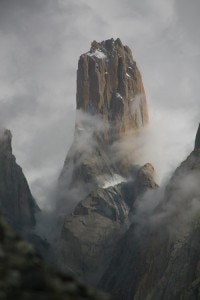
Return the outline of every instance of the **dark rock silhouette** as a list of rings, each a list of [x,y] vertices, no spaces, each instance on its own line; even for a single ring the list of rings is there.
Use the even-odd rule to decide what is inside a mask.
[[[101,292],[85,286],[71,277],[63,274],[47,266],[40,258],[33,249],[32,245],[24,241],[16,235],[12,229],[3,221],[0,215],[0,299],[5,299],[10,300],[15,299],[19,300],[34,299],[52,299],[60,300],[64,299],[75,300],[89,299],[94,300],[107,300],[111,298]]]
[[[6,220],[17,230],[24,230],[29,229],[35,225],[35,212],[39,210],[39,209],[32,195],[25,177],[20,166],[16,163],[16,159],[12,153],[12,148],[11,144],[12,136],[10,130],[3,130],[0,134],[0,207]]]
[[[198,129],[196,136],[195,143],[195,149],[193,150],[200,151],[200,123]]]

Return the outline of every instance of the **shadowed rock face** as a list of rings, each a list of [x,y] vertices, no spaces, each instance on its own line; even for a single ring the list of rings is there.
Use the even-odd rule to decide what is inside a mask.
[[[38,256],[31,245],[19,238],[7,224],[5,224],[0,215],[0,299],[13,300],[13,299],[22,300],[48,299],[53,300],[81,300],[85,299],[92,300],[108,300],[111,298],[100,292],[86,286],[85,286],[70,276],[65,275],[47,266]]]
[[[58,256],[61,264],[65,271],[70,272],[86,282],[96,285],[107,268],[113,255],[114,250],[117,244],[128,229],[130,225],[130,217],[133,211],[134,203],[138,197],[143,195],[148,189],[155,189],[157,185],[154,180],[154,169],[150,164],[146,164],[136,172],[134,179],[116,184],[111,185],[107,187],[99,187],[93,191],[83,200],[77,205],[74,211],[70,216],[66,216],[64,222],[60,239],[58,244],[59,252]]]
[[[193,150],[198,151],[200,151],[200,123],[198,129],[196,136],[195,143],[195,149]]]
[[[31,194],[28,184],[24,175],[21,168],[17,164],[14,156],[12,153],[11,141],[12,137],[10,130],[3,130],[0,134],[0,206],[2,210],[3,214],[8,222],[16,229],[21,229],[25,230],[26,228],[31,227],[35,225],[35,219],[34,214],[38,209],[38,208]]]
[[[61,239],[59,243],[60,252],[59,256],[61,264],[68,273],[70,272],[86,282],[93,284],[97,283],[108,264],[115,246],[125,231],[126,227],[126,222],[128,222],[129,208],[124,200],[120,185],[105,189],[99,188],[92,192],[82,201],[76,207],[72,215],[65,218],[64,225],[62,229]]]
[[[196,300],[200,299],[200,274],[199,270],[200,260],[200,190],[200,152],[195,150],[197,150],[199,130],[198,131],[194,150],[181,165],[177,168],[165,190],[165,194],[163,198],[152,214],[150,221],[146,223],[146,226],[137,228],[134,223],[126,233],[116,247],[114,251],[110,265],[101,280],[99,286],[105,290],[109,290],[117,299],[124,300],[141,300],[145,299],[152,300],[175,300],[179,299],[190,300]],[[141,220],[144,225],[146,220]]]

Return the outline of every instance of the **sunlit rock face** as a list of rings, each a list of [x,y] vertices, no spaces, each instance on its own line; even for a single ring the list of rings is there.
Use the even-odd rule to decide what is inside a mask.
[[[12,148],[11,144],[12,136],[10,130],[1,130],[0,135],[0,207],[5,218],[15,229],[20,230],[25,230],[35,225],[35,217],[34,215],[37,210],[39,210],[31,193],[28,184],[20,166],[16,162],[15,156],[12,153]]]
[[[75,131],[73,143],[67,156],[59,180],[59,187],[60,197],[59,206],[63,207],[64,203],[71,207],[86,196],[94,187],[100,186],[115,174],[128,177],[131,166],[128,155],[121,154],[117,156],[112,146],[118,144],[129,134],[130,138],[134,140],[134,133],[144,126],[148,123],[148,113],[145,94],[141,76],[135,61],[133,60],[132,53],[129,47],[122,44],[120,40],[109,39],[100,43],[92,41],[91,50],[81,55],[78,63],[77,78],[77,90],[76,101],[77,105]],[[79,190],[78,196],[74,194]]]
[[[109,142],[119,137],[130,130],[139,128],[148,122],[148,114],[145,94],[141,76],[135,61],[133,59],[132,53],[129,47],[123,45],[119,39],[115,40],[111,39],[100,43],[93,41],[90,51],[80,56],[77,74],[77,109],[81,109],[86,112],[93,115],[97,114],[101,116],[105,122],[109,122],[110,135],[109,133],[107,138]]]

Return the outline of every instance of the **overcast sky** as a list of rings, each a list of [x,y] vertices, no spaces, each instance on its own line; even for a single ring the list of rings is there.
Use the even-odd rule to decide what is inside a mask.
[[[167,174],[192,150],[195,135],[200,117],[200,37],[199,33],[200,23],[200,0],[194,0],[94,0],[0,0],[0,126],[10,128],[13,134],[13,149],[19,163],[22,167],[34,193],[42,207],[48,195],[49,188],[57,178],[72,140],[74,124],[76,84],[76,72],[78,59],[81,54],[89,50],[91,41],[95,40],[100,41],[110,38],[119,38],[132,49],[134,57],[142,74],[150,113],[150,121],[149,138],[143,143],[146,149],[151,149],[144,153],[144,159],[153,162],[161,177]]]

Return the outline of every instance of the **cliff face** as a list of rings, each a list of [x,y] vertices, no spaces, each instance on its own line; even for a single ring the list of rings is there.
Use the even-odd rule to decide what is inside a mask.
[[[198,129],[195,140],[195,146],[194,151],[200,151],[200,123]]]
[[[145,93],[140,73],[132,56],[130,48],[122,45],[120,39],[115,40],[111,39],[100,43],[93,41],[90,51],[82,55],[79,60],[77,75],[77,109],[80,109],[93,115],[96,114],[101,115],[104,122],[109,122],[110,135],[108,132],[108,141],[112,141],[114,139],[119,137],[131,129],[136,129],[145,125],[148,121],[148,114]]]
[[[21,168],[17,164],[14,156],[12,153],[11,140],[12,138],[10,130],[3,130],[0,135],[0,207],[6,219],[12,226],[18,230],[27,228],[35,225],[35,219],[34,214],[38,209],[38,208],[31,194],[28,184],[24,175]]]
[[[59,252],[58,256],[62,267],[65,271],[70,272],[86,282],[96,285],[107,268],[113,255],[113,252],[117,244],[129,228],[130,224],[130,219],[134,210],[134,204],[137,198],[141,196],[148,190],[155,189],[157,185],[154,180],[154,172],[153,168],[150,164],[146,164],[145,166],[136,171],[135,177],[132,180],[119,183],[113,182],[108,183],[108,186],[98,188],[93,191],[83,200],[78,204],[71,215],[65,217],[60,239],[58,244]]]
[[[112,177],[116,174],[128,177],[131,166],[128,155],[116,157],[112,147],[113,143],[119,143],[128,133],[133,132],[146,125],[148,121],[148,114],[145,94],[141,76],[132,55],[131,51],[127,46],[123,46],[119,39],[115,40],[111,39],[98,43],[95,41],[92,43],[90,51],[80,56],[77,74],[77,113],[74,138],[73,143],[65,161],[64,166],[59,181],[60,201],[58,206],[63,210],[66,203],[72,203],[76,203],[82,199],[93,189]],[[77,190],[81,191],[78,196],[74,196]],[[67,206],[73,207],[73,204]]]
[[[73,278],[58,272],[47,266],[36,253],[31,245],[18,237],[8,225],[6,225],[0,215],[0,250],[1,248],[0,257],[0,299],[5,299],[10,300],[14,299],[19,300],[24,300],[28,299],[32,300],[37,299],[64,300],[62,299],[77,300],[87,299],[90,300],[108,300],[111,298],[101,292],[85,286]]]
[[[72,215],[65,218],[60,240],[59,244],[60,252],[59,254],[60,262],[65,271],[70,272],[86,282],[96,285],[107,266],[115,246],[125,231],[129,213],[129,208],[124,199],[120,184],[119,186],[108,187],[107,189],[99,188],[92,192],[83,200],[77,205]]]
[[[199,238],[200,230],[200,221],[199,217],[200,205],[200,154],[198,148],[199,131],[198,129],[194,150],[182,164],[177,168],[165,190],[165,194],[160,203],[151,214],[151,219],[143,228],[137,227],[134,223],[123,237],[115,249],[111,263],[101,280],[100,286],[105,290],[109,290],[117,299],[128,299],[171,300],[183,299],[185,300],[200,299],[200,275],[199,271],[200,255],[200,242]],[[146,220],[141,220],[144,225]]]

